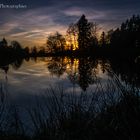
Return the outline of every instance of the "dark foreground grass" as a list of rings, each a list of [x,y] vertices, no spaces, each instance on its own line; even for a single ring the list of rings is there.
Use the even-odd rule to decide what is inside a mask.
[[[32,134],[29,136],[26,132],[28,128],[28,121],[25,125],[20,116],[16,107],[10,108],[7,114],[10,113],[10,117],[3,117],[3,113],[5,109],[4,100],[1,100],[0,109],[0,140],[20,140],[24,139],[43,140],[100,140],[104,139],[123,140],[125,139],[130,140],[135,140],[140,139],[140,105],[139,90],[136,90],[135,88],[127,90],[121,86],[119,82],[115,85],[111,82],[109,84],[103,87],[101,84],[98,84],[96,89],[89,94],[85,93],[78,94],[72,93],[66,94],[63,89],[55,89],[51,88],[45,92],[48,93],[43,97],[44,103],[37,103],[36,107],[31,109],[27,109],[27,113],[30,118],[30,122],[33,126]]]

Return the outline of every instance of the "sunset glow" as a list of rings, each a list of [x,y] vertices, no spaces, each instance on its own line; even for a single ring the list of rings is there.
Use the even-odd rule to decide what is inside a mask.
[[[104,31],[108,31],[110,29],[118,27],[121,23],[129,17],[136,13],[140,13],[140,3],[137,2],[137,0],[134,0],[132,5],[131,1],[124,2],[128,0],[120,1],[88,0],[85,2],[78,0],[73,1],[69,0],[66,1],[62,0],[59,1],[55,0],[43,0],[37,1],[29,0],[31,1],[24,0],[24,4],[27,4],[28,8],[24,9],[0,9],[0,17],[2,17],[0,23],[0,38],[6,37],[9,41],[13,40],[17,40],[25,46],[41,46],[46,43],[46,38],[48,35],[57,31],[64,35],[65,35],[69,25],[76,22],[82,14],[85,14],[88,20],[92,22],[96,22],[100,30],[98,32]],[[78,45],[74,43],[74,40],[72,36],[72,43],[74,46],[73,50],[75,50]],[[12,2],[13,4],[22,1],[17,0]],[[9,2],[2,0],[1,2],[5,4]]]
[[[71,35],[70,35],[66,37],[66,44],[69,49],[71,49],[72,46],[72,50],[74,50],[78,49],[78,45],[77,36]]]

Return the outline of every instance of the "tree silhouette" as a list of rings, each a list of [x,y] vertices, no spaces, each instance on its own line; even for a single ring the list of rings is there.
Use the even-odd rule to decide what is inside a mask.
[[[41,56],[44,56],[45,54],[45,48],[43,47],[39,50],[38,54]]]
[[[8,46],[8,45],[7,41],[4,37],[1,42],[0,40],[0,47],[4,47],[4,48]]]
[[[73,50],[77,49],[77,42],[78,32],[77,25],[72,23],[71,25],[70,23],[68,30],[67,31],[68,41],[70,42],[71,50]]]
[[[107,44],[105,32],[103,31],[100,38],[100,45],[103,47],[105,47],[106,43]]]
[[[56,57],[58,58],[52,58],[50,62],[48,64],[48,69],[50,73],[55,75],[59,77],[62,75],[63,75],[63,74],[66,70],[66,63],[65,63],[63,58],[62,58]]]
[[[19,51],[23,48],[22,47],[21,44],[17,41],[12,41],[11,43],[11,47],[16,50]]]
[[[20,68],[23,62],[23,59],[18,59],[11,64],[14,70],[15,69],[16,70]]]
[[[123,23],[122,23],[120,28],[116,29],[113,33],[110,39],[111,45],[116,47],[127,48],[131,48],[140,47],[140,18],[139,14],[138,16],[133,15],[130,19],[128,19]]]
[[[36,46],[34,46],[31,51],[32,56],[36,56],[37,54],[37,50]]]
[[[51,35],[47,38],[47,48],[49,52],[53,52],[54,53],[59,52],[63,52],[65,48],[66,42],[65,38],[63,37],[64,36],[59,33],[57,31],[55,34]]]
[[[82,15],[78,22],[77,21],[78,35],[78,41],[79,49],[82,50],[89,50],[91,46],[97,45],[96,44],[96,40],[97,42],[95,34],[93,29],[95,29],[95,24],[88,22],[88,21],[85,16],[86,15]]]
[[[96,61],[94,61],[90,58],[80,58],[79,60],[79,64],[78,68],[79,72],[79,78],[78,83],[80,87],[81,87],[83,91],[87,91],[86,90],[89,86],[90,84],[94,84],[96,81],[97,80],[96,73],[95,68],[96,70],[97,65]]]
[[[0,67],[3,71],[4,69],[5,74],[7,74],[9,69],[9,65],[1,67]]]
[[[112,29],[108,31],[106,35],[106,42],[109,46],[111,43],[112,34],[114,33],[114,30]]]
[[[114,58],[114,60],[113,58],[109,59],[111,72],[112,70],[121,80],[122,81],[127,85],[131,86],[130,87],[132,86],[133,88],[135,87],[140,88],[140,65],[139,65],[136,63],[134,63],[134,59],[133,58],[131,59],[127,59],[117,58],[119,59]]]
[[[26,56],[28,56],[30,52],[30,51],[29,47],[25,47],[24,50]]]

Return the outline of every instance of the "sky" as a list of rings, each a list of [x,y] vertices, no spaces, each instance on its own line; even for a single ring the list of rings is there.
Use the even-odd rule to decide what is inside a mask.
[[[1,40],[4,36],[8,41],[15,40],[19,41],[24,46],[41,46],[45,44],[47,36],[57,31],[65,35],[68,27],[71,23],[77,22],[81,15],[84,14],[88,20],[92,22],[96,22],[100,31],[107,31],[113,28],[119,27],[122,22],[129,18],[134,14],[140,14],[140,0],[0,0],[0,4],[7,5],[23,5],[27,8],[0,8],[0,38]]]

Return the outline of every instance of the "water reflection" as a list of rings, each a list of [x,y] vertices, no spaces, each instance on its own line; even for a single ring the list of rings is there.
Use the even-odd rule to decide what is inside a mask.
[[[69,58],[63,57],[65,58],[59,57],[55,58],[52,58],[48,64],[48,66],[47,67],[50,73],[59,77],[65,73],[66,71],[67,75],[67,76],[71,82],[71,83],[76,84],[78,84],[85,92],[87,88],[88,88],[90,84],[92,84],[96,83],[97,78],[96,76],[98,71],[97,70],[98,62],[97,60],[93,60],[89,57],[85,58],[78,58],[80,59],[73,58]]]
[[[0,67],[0,69],[2,69],[4,71],[5,75],[5,80],[7,83],[8,79],[7,74],[9,69],[9,65],[5,66]]]
[[[17,74],[18,72],[20,67],[26,67],[20,73],[24,76],[24,80],[29,74],[30,75],[29,71],[32,71],[32,76],[38,76],[38,82],[40,79],[40,81],[48,78],[48,76],[56,76],[55,80],[50,80],[49,82],[56,82],[63,77],[63,80],[66,85],[64,78],[69,80],[73,86],[77,85],[78,86],[84,91],[86,91],[90,85],[94,85],[101,79],[105,79],[105,76],[112,77],[112,73],[116,75],[121,81],[125,82],[126,85],[132,85],[130,86],[140,87],[140,65],[137,63],[135,63],[134,59],[115,59],[111,58],[103,59],[97,59],[90,57],[79,58],[61,57],[51,57],[45,58],[41,57],[43,58],[32,58],[30,59],[28,58],[24,60],[20,59],[10,64],[6,65],[0,66],[0,70],[4,72],[7,80],[8,71],[12,70],[10,69],[12,68]],[[26,68],[27,64],[30,68],[31,69],[26,72]],[[43,86],[45,86],[46,83],[43,83],[44,85],[38,85],[38,87]],[[36,84],[34,80],[32,80],[32,84]],[[43,76],[42,80],[41,77],[39,80],[39,76]],[[36,70],[35,72],[34,70],[35,68]],[[32,65],[37,64],[34,66]],[[46,77],[45,75],[46,72]],[[16,73],[15,76],[16,78]],[[31,78],[30,81],[31,83]],[[53,83],[48,83],[51,84]]]
[[[13,69],[18,70],[21,66],[23,62],[23,59],[19,59],[17,60],[11,64],[13,68]]]
[[[0,67],[0,69],[2,69],[5,73],[6,75],[9,69],[9,65],[6,66],[4,66]]]
[[[48,62],[48,66],[47,67],[51,74],[55,75],[59,77],[62,75],[63,75],[63,74],[66,70],[66,64],[67,64],[64,60],[66,59],[59,57],[55,57],[51,58],[50,62]]]
[[[123,59],[125,60],[119,59],[110,59],[111,66],[112,70],[121,80],[122,81],[124,81],[127,86],[128,84],[134,87],[140,87],[140,64],[136,63],[135,63],[134,59]]]

